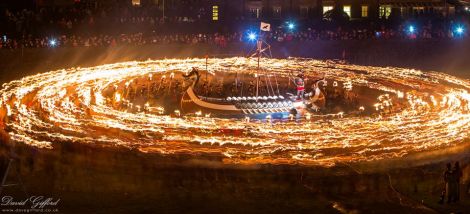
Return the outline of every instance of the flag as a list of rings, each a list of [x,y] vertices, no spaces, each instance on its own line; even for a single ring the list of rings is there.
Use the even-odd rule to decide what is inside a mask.
[[[260,30],[263,31],[270,31],[270,24],[268,23],[261,22],[260,26]]]

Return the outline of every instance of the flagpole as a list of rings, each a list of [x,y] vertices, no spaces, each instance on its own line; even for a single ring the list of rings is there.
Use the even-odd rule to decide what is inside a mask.
[[[270,31],[270,24],[268,23],[261,22],[260,25],[259,34],[258,39],[256,44],[257,48],[257,53],[258,57],[257,62],[258,68],[256,74],[256,101],[258,101],[259,91],[259,78],[260,78],[258,73],[260,69],[260,60],[262,49],[263,42],[262,33],[265,31]]]
[[[258,48],[257,53],[258,51],[258,71],[260,68],[260,61],[261,47],[261,43],[262,45],[260,38],[257,43]]]

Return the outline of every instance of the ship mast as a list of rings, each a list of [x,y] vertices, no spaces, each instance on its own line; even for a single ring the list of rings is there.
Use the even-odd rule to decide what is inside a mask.
[[[270,46],[263,38],[261,33],[260,31],[260,35],[256,43],[256,49],[255,53],[250,56],[253,57],[257,56],[257,72],[255,73],[256,81],[256,101],[258,100],[259,92],[259,81],[260,75],[258,74],[260,70],[260,60],[263,54],[264,56],[271,58],[272,56]],[[263,47],[263,44],[267,45],[265,46],[267,47]]]
[[[260,68],[260,61],[261,55],[262,41],[260,37],[257,41],[257,66],[258,64],[257,68],[256,79],[256,101],[258,101],[259,93],[259,77],[258,73]]]
[[[270,30],[270,24],[261,22],[260,27],[259,35],[257,40],[256,41],[256,50],[251,53],[253,54],[250,53],[249,57],[252,58],[257,57],[257,70],[255,74],[256,80],[256,95],[255,100],[258,101],[259,93],[259,87],[260,75],[259,75],[261,60],[262,55],[266,56],[264,57],[272,58],[271,50],[270,47],[271,47],[264,39],[264,32],[269,32]]]

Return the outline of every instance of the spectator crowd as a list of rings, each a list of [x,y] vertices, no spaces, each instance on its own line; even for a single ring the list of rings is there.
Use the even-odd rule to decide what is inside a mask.
[[[249,41],[247,28],[257,32],[256,27],[260,23],[237,17],[231,18],[230,23],[224,22],[222,27],[216,23],[211,21],[211,11],[207,11],[208,5],[200,0],[186,0],[166,6],[166,11],[164,17],[161,9],[156,6],[147,7],[86,5],[79,4],[73,7],[42,8],[13,10],[5,9],[0,12],[0,49],[63,47],[104,47],[122,45],[171,44],[190,44],[205,43],[218,45],[224,47],[229,43]],[[437,40],[463,38],[468,37],[466,20],[457,21],[437,19],[433,17],[429,18],[424,21],[416,22],[406,22],[402,21],[397,24],[375,23],[371,21],[357,25],[340,26],[336,25],[304,23],[294,29],[290,29],[282,23],[263,35],[269,42],[311,41],[322,40],[379,40],[402,39]]]
[[[23,47],[28,48],[43,48],[60,46],[61,47],[110,47],[120,45],[136,45],[159,44],[197,44],[201,43],[217,45],[224,48],[228,43],[243,42],[249,42],[248,32],[234,32],[232,33],[204,33],[182,34],[152,34],[138,33],[114,35],[109,35],[103,34],[86,36],[74,35],[63,35],[56,37],[49,36],[41,37],[34,37],[31,35],[21,38],[10,38],[4,35],[0,42],[0,48],[5,49],[15,49]],[[383,29],[378,31],[363,29],[343,30],[339,28],[336,30],[322,30],[308,29],[304,31],[294,32],[285,32],[281,30],[266,33],[265,37],[268,42],[277,42],[306,41],[329,40],[377,40],[410,39],[435,40],[444,39],[455,39],[464,38],[468,36],[466,32],[458,33],[450,30],[446,31],[442,30],[434,31],[425,30],[413,33],[402,30]]]

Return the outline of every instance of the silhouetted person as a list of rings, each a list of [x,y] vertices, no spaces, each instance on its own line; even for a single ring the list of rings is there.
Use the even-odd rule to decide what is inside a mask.
[[[298,112],[297,111],[295,108],[293,108],[288,112],[293,115],[294,118],[296,118]]]
[[[463,175],[462,170],[461,170],[459,162],[457,161],[454,166],[453,171],[453,173],[455,177],[455,185],[454,183],[455,190],[453,198],[454,202],[458,202],[460,199],[460,181]]]
[[[238,94],[237,91],[237,87],[236,82],[233,82],[231,88],[231,94],[232,96],[236,96]]]
[[[208,86],[206,81],[205,80],[202,86],[202,94],[205,96],[207,96],[208,92]]]
[[[5,130],[3,124],[0,124],[0,179],[2,179],[8,165],[8,161],[10,157],[10,147],[9,142],[10,144],[10,139],[9,135]]]
[[[255,94],[255,87],[253,81],[250,81],[248,89],[248,95],[250,96],[254,96]]]
[[[451,163],[447,163],[449,164],[446,164],[446,169],[443,176],[445,184],[445,188],[444,193],[445,191],[444,197],[441,196],[441,201],[439,202],[443,203],[447,198],[447,203],[450,203],[452,197],[451,188],[452,172],[452,168]]]

